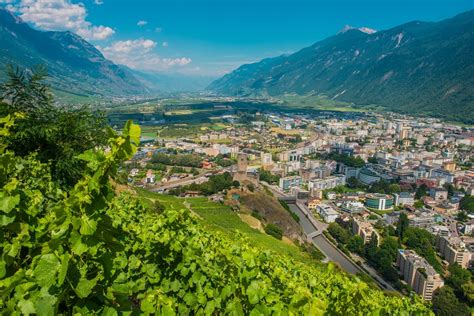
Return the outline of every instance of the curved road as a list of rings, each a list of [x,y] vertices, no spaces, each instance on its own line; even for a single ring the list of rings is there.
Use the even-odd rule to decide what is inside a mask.
[[[343,269],[348,273],[355,274],[363,272],[358,266],[348,259],[334,246],[329,242],[326,239],[323,234],[319,234],[319,235],[313,238],[312,239],[313,244],[324,253],[329,260],[336,263]],[[293,204],[288,204],[291,210],[297,214],[300,219],[300,223],[303,228],[304,232],[308,235],[317,231],[315,227],[303,213],[297,205]]]

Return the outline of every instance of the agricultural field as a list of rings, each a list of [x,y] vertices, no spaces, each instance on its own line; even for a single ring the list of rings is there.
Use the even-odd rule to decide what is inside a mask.
[[[308,109],[320,110],[329,111],[352,112],[363,112],[366,110],[359,107],[353,107],[350,103],[333,100],[321,95],[298,95],[289,94],[276,97],[280,102],[282,106],[291,108]]]

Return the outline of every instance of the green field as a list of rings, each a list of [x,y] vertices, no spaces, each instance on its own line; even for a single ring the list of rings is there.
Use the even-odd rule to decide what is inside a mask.
[[[276,97],[276,99],[280,100],[283,106],[286,106],[291,108],[308,109],[321,110],[330,111],[353,112],[363,112],[366,110],[359,108],[353,107],[350,103],[332,100],[324,96],[318,95],[297,95],[290,94]]]

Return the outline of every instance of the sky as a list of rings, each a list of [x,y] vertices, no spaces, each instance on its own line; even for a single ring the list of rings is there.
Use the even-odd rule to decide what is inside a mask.
[[[474,0],[80,0],[0,0],[1,5],[13,11],[32,26],[42,30],[70,30],[90,41],[108,58],[117,63],[141,70],[184,73],[189,75],[220,76],[245,63],[255,62],[261,59],[291,53],[334,34],[347,25],[383,30],[414,20],[427,21],[438,21],[474,8]]]

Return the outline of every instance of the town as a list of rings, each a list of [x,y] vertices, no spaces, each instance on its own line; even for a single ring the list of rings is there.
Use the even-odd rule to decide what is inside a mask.
[[[239,211],[239,196],[259,192],[267,198],[277,200],[301,226],[302,231],[291,230],[288,223],[275,217],[265,222],[291,239],[304,239],[314,244],[324,255],[326,261],[334,261],[349,273],[362,272],[369,275],[383,289],[396,291],[408,295],[412,290],[428,301],[432,299],[434,291],[442,287],[454,293],[461,300],[472,300],[474,289],[470,281],[474,254],[474,130],[442,122],[432,118],[416,118],[394,113],[377,113],[321,111],[317,113],[293,113],[263,110],[225,114],[216,117],[210,126],[201,128],[187,136],[173,136],[169,129],[180,129],[179,124],[162,127],[156,133],[143,138],[139,152],[121,168],[127,182],[154,192],[182,197],[206,196],[213,201],[233,206],[235,211]],[[262,211],[247,201],[246,207],[255,218],[262,220]]]

